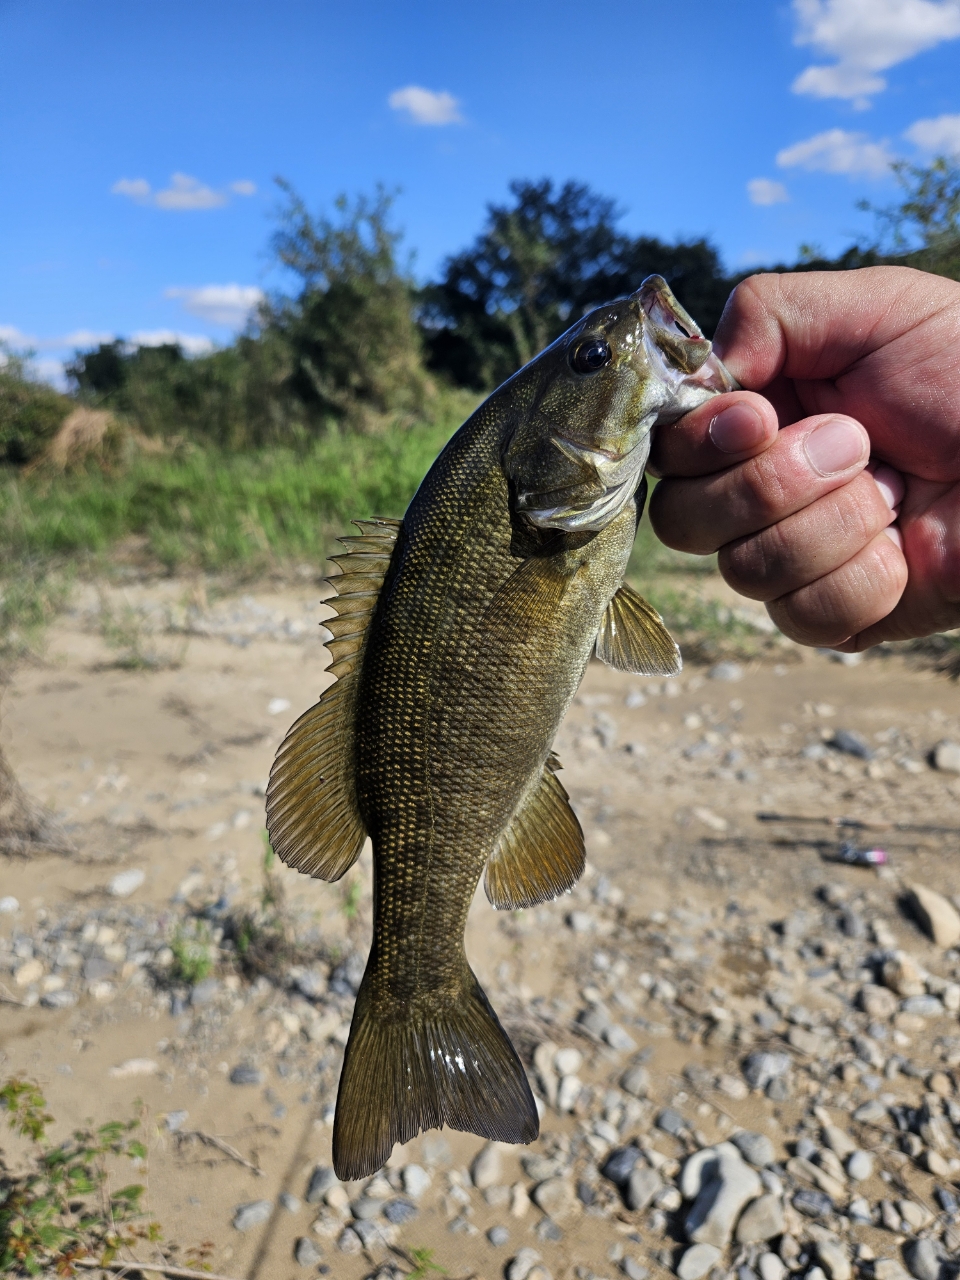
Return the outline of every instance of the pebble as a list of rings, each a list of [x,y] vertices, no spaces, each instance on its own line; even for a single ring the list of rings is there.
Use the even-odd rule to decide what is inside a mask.
[[[884,1020],[892,1016],[898,1007],[896,997],[890,989],[873,984],[867,984],[860,988],[859,997],[860,1006],[871,1018]]]
[[[850,1259],[844,1246],[838,1242],[826,1240],[822,1240],[817,1243],[817,1254],[820,1262],[829,1280],[852,1280],[853,1271]]]
[[[939,1280],[943,1263],[942,1253],[936,1242],[928,1237],[909,1242],[904,1251],[904,1257],[911,1275],[917,1280]]]
[[[686,1250],[680,1258],[676,1273],[680,1280],[701,1280],[719,1261],[723,1251],[718,1247],[708,1243],[699,1243]]]
[[[350,1211],[354,1219],[359,1222],[366,1221],[371,1221],[379,1217],[383,1206],[383,1202],[368,1195],[362,1195],[356,1199],[350,1202]]]
[[[908,900],[910,908],[929,937],[941,948],[950,948],[960,941],[960,915],[951,903],[944,897],[928,887],[917,884],[908,885]]]
[[[619,1265],[621,1272],[631,1280],[646,1280],[649,1275],[649,1270],[633,1257],[627,1254],[620,1260]]]
[[[785,1280],[787,1270],[783,1262],[775,1253],[765,1252],[757,1259],[757,1267],[761,1280]]]
[[[644,1164],[637,1164],[630,1173],[624,1192],[624,1199],[628,1209],[635,1211],[642,1211],[648,1207],[664,1188],[663,1179],[657,1171]]]
[[[863,1150],[856,1150],[849,1156],[846,1166],[846,1173],[852,1181],[864,1181],[872,1176],[874,1169],[874,1163],[872,1155],[868,1152]]]
[[[313,1267],[319,1264],[322,1258],[322,1253],[316,1244],[308,1237],[300,1237],[296,1242],[294,1253],[295,1260],[301,1267]]]
[[[506,1269],[506,1280],[529,1280],[532,1270],[542,1261],[541,1256],[537,1251],[529,1247],[523,1247],[509,1263]]]
[[[924,974],[917,962],[905,952],[898,951],[883,963],[882,975],[885,985],[902,998],[923,994],[925,990]]]
[[[567,914],[566,921],[567,925],[576,933],[585,934],[593,931],[595,924],[593,917],[589,913],[582,911],[573,911]]]
[[[125,898],[130,896],[144,884],[146,877],[144,871],[137,869],[129,869],[113,876],[107,884],[107,890],[110,895],[119,898]]]
[[[918,1231],[925,1227],[930,1220],[930,1215],[921,1205],[909,1200],[899,1200],[896,1207],[903,1221],[914,1231]]]
[[[73,1007],[78,1003],[78,997],[75,992],[67,990],[54,990],[43,995],[40,1000],[42,1006],[53,1009],[61,1009]]]
[[[607,1158],[601,1168],[601,1175],[619,1187],[625,1186],[640,1156],[639,1148],[633,1146],[613,1150]]]
[[[873,751],[859,734],[841,728],[834,731],[829,744],[836,750],[856,757],[868,761],[873,759],[874,755]]]
[[[431,1185],[431,1178],[428,1172],[418,1164],[411,1164],[404,1167],[401,1175],[404,1189],[407,1195],[414,1200],[419,1200]]]
[[[229,1074],[229,1079],[232,1084],[239,1085],[248,1085],[259,1086],[264,1082],[264,1073],[253,1065],[245,1062],[234,1067]]]
[[[810,1188],[800,1188],[792,1198],[792,1204],[800,1212],[807,1216],[815,1218],[830,1215],[833,1211],[833,1202],[830,1196],[821,1191]]]
[[[398,1226],[405,1224],[417,1216],[419,1212],[417,1206],[407,1199],[397,1198],[387,1201],[383,1206],[382,1212],[387,1221]]]
[[[853,1119],[861,1123],[878,1124],[887,1117],[887,1108],[877,1100],[873,1099],[864,1103],[853,1112]]]
[[[0,898],[0,914],[13,914],[19,911],[20,905],[18,899],[11,895],[6,895]]]
[[[245,1232],[268,1221],[273,1209],[272,1202],[268,1200],[259,1200],[236,1206],[232,1223],[233,1227],[240,1232]]]
[[[533,1202],[555,1222],[565,1222],[579,1212],[580,1206],[572,1181],[564,1176],[558,1176],[539,1183],[532,1193]]]
[[[749,1203],[741,1215],[736,1228],[736,1239],[738,1243],[747,1244],[769,1240],[782,1234],[785,1228],[783,1207],[779,1196],[772,1194],[766,1194]]]
[[[495,1247],[503,1247],[509,1242],[509,1230],[505,1227],[501,1225],[495,1225],[488,1230],[487,1237],[491,1245]]]
[[[43,963],[37,959],[30,959],[18,967],[14,972],[14,981],[17,986],[25,987],[37,982],[41,979],[44,973]]]
[[[721,662],[712,667],[708,673],[708,678],[719,681],[728,682],[736,682],[742,679],[744,675],[744,668],[735,662]]]
[[[877,1259],[874,1264],[873,1269],[875,1280],[909,1280],[909,1274],[896,1259]]]
[[[107,1075],[112,1078],[126,1078],[156,1074],[159,1070],[159,1066],[156,1061],[144,1058],[132,1058],[125,1061],[108,1069]]]
[[[189,1116],[188,1110],[176,1110],[167,1113],[164,1118],[164,1125],[167,1130],[172,1133],[179,1132],[182,1128]]]
[[[933,763],[937,770],[953,773],[960,773],[960,744],[955,743],[948,740],[943,740],[934,747],[932,754]]]
[[[745,1078],[752,1088],[764,1090],[770,1083],[787,1075],[793,1062],[788,1054],[760,1051],[749,1055],[744,1064],[743,1071]]]
[[[583,1054],[575,1048],[564,1048],[556,1051],[554,1058],[554,1066],[556,1071],[560,1076],[575,1075],[583,1064]]]
[[[339,1183],[334,1170],[329,1166],[318,1164],[312,1172],[310,1177],[305,1195],[305,1199],[308,1204],[319,1203],[330,1189]],[[409,1191],[405,1184],[405,1189]]]
[[[865,1198],[857,1196],[852,1198],[847,1208],[847,1215],[851,1222],[864,1225],[872,1225],[873,1217],[869,1202]]]
[[[620,1024],[612,1023],[605,1027],[602,1033],[603,1038],[610,1047],[620,1052],[629,1053],[635,1051],[637,1047],[636,1043],[626,1030]]]
[[[647,1096],[650,1086],[650,1072],[642,1065],[635,1065],[627,1069],[620,1078],[620,1087],[634,1098],[641,1099]]]
[[[562,1078],[557,1093],[557,1110],[563,1114],[571,1112],[579,1099],[583,1086],[581,1080],[575,1075],[567,1075]]]
[[[296,1196],[288,1192],[282,1192],[278,1199],[281,1206],[287,1211],[291,1213],[299,1212],[302,1206],[301,1200]]]
[[[203,980],[195,985],[191,991],[190,1002],[192,1007],[200,1007],[212,1003],[221,990],[221,982],[216,978],[212,977]]]
[[[687,1130],[688,1126],[682,1115],[676,1111],[668,1108],[663,1111],[658,1115],[656,1123],[658,1128],[672,1136],[678,1136]]]
[[[744,1130],[734,1135],[731,1140],[748,1162],[758,1168],[773,1163],[775,1156],[775,1152],[773,1144],[767,1136],[756,1132]]]
[[[471,1176],[474,1186],[481,1190],[485,1189],[501,1182],[503,1174],[503,1164],[500,1149],[495,1143],[489,1143],[481,1149],[474,1159],[471,1166]]]
[[[337,1241],[337,1247],[343,1253],[349,1255],[355,1255],[360,1253],[363,1249],[363,1243],[360,1237],[352,1227],[346,1227],[340,1234]]]
[[[745,1163],[740,1153],[732,1143],[722,1143],[713,1149],[713,1159],[703,1164],[701,1189],[685,1221],[685,1231],[690,1242],[712,1244],[723,1249],[732,1236],[737,1219],[745,1205],[762,1193],[762,1184],[756,1171]]]

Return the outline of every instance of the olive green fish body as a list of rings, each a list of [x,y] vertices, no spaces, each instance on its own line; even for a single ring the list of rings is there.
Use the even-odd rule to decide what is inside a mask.
[[[370,835],[374,860],[374,937],[344,1059],[334,1131],[334,1165],[341,1178],[355,1179],[381,1168],[395,1144],[442,1123],[505,1142],[529,1142],[538,1132],[537,1111],[521,1063],[466,961],[463,942],[467,913],[483,869],[487,894],[497,908],[531,906],[572,888],[585,865],[582,833],[558,779],[551,745],[595,645],[599,657],[621,669],[670,675],[679,669],[679,653],[654,610],[623,582],[643,495],[643,473],[652,428],[734,384],[663,282],[654,276],[632,297],[588,315],[490,397],[452,438],[429,472],[401,522],[365,521],[342,558],[331,644],[337,681],[291,729],[275,761],[267,798],[268,825],[276,852],[293,867],[333,880],[345,873]]]

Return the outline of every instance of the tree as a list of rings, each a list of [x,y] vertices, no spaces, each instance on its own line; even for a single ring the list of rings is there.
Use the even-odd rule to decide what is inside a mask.
[[[876,207],[864,200],[857,206],[876,215],[881,228],[881,240],[885,240],[892,257],[919,268],[960,280],[960,157],[936,156],[927,166],[917,166],[903,160],[892,163],[891,168],[905,197],[900,203],[885,207]]]
[[[613,201],[572,180],[557,189],[549,178],[538,182],[516,181],[510,184],[512,204],[488,205],[486,225],[471,247],[447,260],[440,281],[422,290],[420,315],[432,368],[441,370],[463,385],[481,389],[496,385],[539,352],[586,309],[634,291],[647,274],[662,273],[701,324],[713,329],[730,288],[714,249],[704,240],[668,245],[652,237],[630,238],[616,228],[621,215]]]

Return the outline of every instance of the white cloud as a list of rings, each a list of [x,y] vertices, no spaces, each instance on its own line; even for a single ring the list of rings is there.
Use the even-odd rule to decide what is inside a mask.
[[[886,141],[872,142],[866,134],[846,131],[836,128],[819,134],[777,152],[776,161],[781,168],[800,167],[810,171],[877,177],[885,175],[895,157],[889,150]]]
[[[949,155],[960,155],[960,114],[944,114],[935,118],[919,120],[904,132],[904,136],[922,150],[933,153]]]
[[[210,209],[225,206],[230,200],[231,194],[246,197],[254,195],[257,190],[256,184],[249,180],[239,180],[231,183],[227,189],[216,190],[187,174],[178,171],[171,175],[169,187],[155,192],[148,181],[142,178],[118,180],[111,188],[112,193],[128,197],[137,203],[157,207],[165,210],[186,211]]]
[[[885,79],[878,74],[944,41],[960,37],[960,0],[792,0],[797,26],[794,43],[812,48],[818,55],[834,59],[834,64],[809,66],[792,84],[793,92],[821,98],[851,99],[856,107],[868,107],[868,98],[888,87]]]
[[[263,291],[255,286],[245,286],[233,283],[222,285],[213,284],[196,287],[171,287],[164,291],[164,297],[180,299],[186,311],[202,319],[218,324],[238,328],[245,323],[250,313],[264,298]]]
[[[437,92],[412,85],[393,91],[388,98],[388,104],[393,110],[406,113],[415,124],[437,126],[460,123],[463,119],[459,111],[460,101],[447,92],[443,91]]]
[[[98,346],[103,343],[108,343],[114,340],[115,335],[109,332],[77,329],[59,338],[47,340],[37,345],[45,347],[53,347],[68,346],[78,348],[88,348]]]
[[[35,339],[25,334],[16,327],[9,325],[0,325],[0,343],[12,347],[22,347],[35,345]]]
[[[178,345],[189,355],[199,355],[208,353],[213,350],[214,344],[211,339],[203,335],[188,334],[168,329],[134,332],[128,341],[131,346],[154,347],[165,345]]]
[[[748,181],[746,185],[750,201],[755,205],[762,206],[768,206],[789,201],[789,195],[785,187],[782,183],[766,178],[756,178]]]

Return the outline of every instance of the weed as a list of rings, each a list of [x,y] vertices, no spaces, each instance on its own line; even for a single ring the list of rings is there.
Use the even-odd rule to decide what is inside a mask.
[[[184,640],[177,649],[161,650],[147,629],[142,614],[126,602],[116,611],[102,591],[100,597],[100,633],[106,644],[117,652],[117,657],[111,665],[128,670],[158,670],[180,667],[188,641]]]
[[[344,915],[348,921],[352,920],[356,917],[363,892],[362,885],[358,877],[350,880],[343,890],[343,904],[342,908]]]
[[[433,1251],[425,1248],[416,1248],[405,1251],[407,1255],[406,1259],[411,1266],[411,1270],[407,1274],[407,1280],[422,1280],[431,1273],[442,1275],[448,1275],[445,1269],[433,1261]]]
[[[7,572],[0,582],[0,662],[20,658],[40,648],[44,629],[63,606],[69,591],[70,576],[60,571],[51,571],[50,567],[35,557],[28,557],[17,566],[7,566]]]
[[[178,924],[170,943],[173,959],[170,976],[173,980],[192,986],[209,976],[213,970],[215,962],[215,947],[210,928],[206,921],[197,918]]]
[[[301,959],[301,949],[296,940],[285,897],[282,879],[275,866],[275,855],[267,835],[264,831],[263,879],[259,905],[236,914],[225,924],[225,939],[233,944],[238,966],[245,977],[252,979],[263,975],[277,981],[291,965]]]
[[[138,1222],[144,1215],[145,1186],[138,1183],[110,1190],[108,1160],[118,1158],[131,1161],[139,1172],[145,1171],[146,1146],[130,1134],[140,1126],[140,1120],[112,1121],[93,1129],[77,1129],[67,1141],[51,1146],[45,1140],[47,1128],[53,1121],[38,1085],[14,1076],[0,1088],[0,1107],[7,1112],[8,1126],[31,1144],[28,1172],[15,1174],[0,1156],[0,1274],[35,1276],[51,1269],[64,1276],[74,1275],[76,1259],[94,1257],[102,1264],[110,1263],[137,1240],[159,1241],[159,1224]]]

